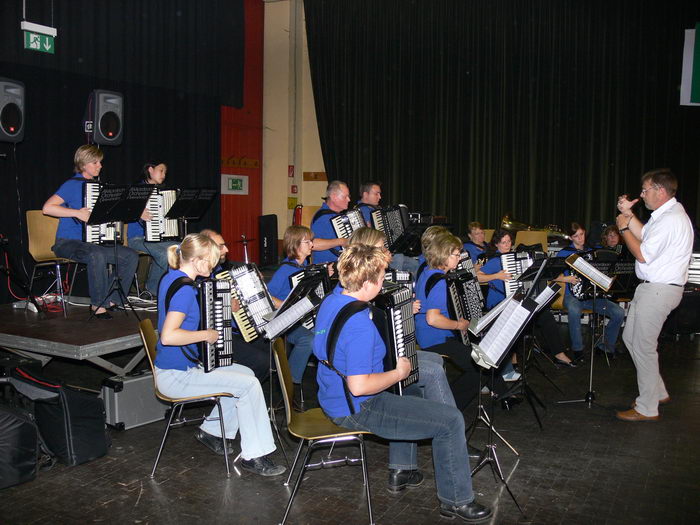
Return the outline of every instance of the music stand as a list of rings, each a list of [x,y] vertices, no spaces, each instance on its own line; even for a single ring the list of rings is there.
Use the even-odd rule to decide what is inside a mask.
[[[90,225],[103,224],[109,224],[115,231],[113,246],[114,254],[114,268],[112,281],[106,295],[96,309],[91,311],[90,320],[95,317],[95,312],[107,302],[112,293],[116,291],[120,298],[124,307],[125,314],[128,314],[126,307],[130,307],[139,322],[140,319],[133,306],[129,301],[122,288],[121,278],[119,276],[117,244],[118,245],[117,222],[134,222],[139,219],[145,208],[148,200],[154,188],[145,185],[123,186],[102,185],[97,199],[86,224]]]
[[[211,203],[218,193],[218,190],[207,188],[187,188],[181,189],[175,202],[171,207],[169,211],[165,214],[165,218],[179,220],[182,225],[183,238],[188,232],[188,221],[195,220],[199,220],[207,210]]]

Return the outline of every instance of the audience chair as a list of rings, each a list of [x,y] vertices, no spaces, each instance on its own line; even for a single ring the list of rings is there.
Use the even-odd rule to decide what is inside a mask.
[[[204,416],[188,420],[182,413],[185,406],[196,403],[209,402],[216,404],[220,415],[222,413],[220,399],[224,397],[236,397],[231,394],[222,392],[190,397],[174,398],[166,396],[159,392],[157,382],[154,363],[156,355],[157,336],[150,319],[144,319],[139,324],[139,328],[144,347],[153,375],[155,395],[160,399],[171,405],[170,414],[150,477],[153,478],[167,438],[171,428],[202,421],[207,418]],[[226,435],[223,417],[219,417],[222,439],[224,443],[224,456],[226,467],[227,477],[230,477],[229,459],[226,444]],[[234,465],[240,455],[234,461]]]
[[[54,266],[55,270],[55,278],[56,291],[61,300],[64,317],[66,317],[67,303],[65,299],[61,270],[61,265],[75,263],[74,260],[57,257],[51,248],[55,243],[56,232],[58,227],[59,219],[43,214],[42,210],[27,210],[26,215],[28,239],[28,250],[35,262],[29,285],[29,293],[32,294],[33,283],[37,268],[41,267]],[[74,272],[69,293],[69,300],[75,276]],[[27,305],[30,303],[29,298],[27,298]]]
[[[283,339],[276,339],[273,346],[273,351],[286,411],[288,432],[300,440],[285,486],[289,485],[304,444],[309,445],[298,474],[281,523],[285,523],[302,480],[307,469],[330,467],[344,464],[349,465],[361,464],[366,493],[369,524],[373,524],[369,480],[367,470],[365,446],[363,436],[369,432],[349,430],[335,425],[323,412],[321,408],[316,408],[300,412],[294,411],[292,407],[293,393],[293,383],[287,359],[285,345]],[[344,457],[333,460],[330,455],[336,445],[355,444],[359,446],[360,458],[352,458]],[[331,446],[331,452],[314,463],[310,462],[310,456],[317,448]]]

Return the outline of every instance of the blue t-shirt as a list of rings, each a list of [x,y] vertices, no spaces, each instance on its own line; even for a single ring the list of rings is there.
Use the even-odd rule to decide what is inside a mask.
[[[374,206],[366,203],[362,203],[360,199],[357,202],[357,208],[361,213],[366,223],[372,225],[371,216],[371,212],[377,208]]]
[[[428,310],[435,309],[439,310],[443,316],[450,318],[447,302],[447,289],[445,279],[440,279],[434,286],[426,297],[426,288],[427,282],[432,275],[444,275],[444,271],[427,267],[419,277],[415,287],[416,293],[416,297],[421,303],[421,307],[419,313],[415,315],[417,341],[421,348],[428,348],[444,342],[449,338],[454,337],[454,333],[451,330],[441,329],[431,326],[427,323],[426,314]]]
[[[287,257],[282,262],[278,270],[277,270],[268,284],[268,289],[270,294],[283,302],[291,291],[291,286],[289,277],[293,274],[301,270],[307,264],[300,265],[294,260]]]
[[[505,284],[503,280],[498,279],[488,282],[488,292],[486,300],[486,308],[491,309],[499,303],[505,298]],[[495,256],[493,257],[484,264],[481,269],[481,272],[488,275],[500,272],[502,269],[501,257],[500,259],[500,252]]]
[[[62,198],[64,202],[62,206],[73,209],[78,210],[84,207],[84,200],[83,191],[84,183],[88,181],[82,174],[77,173],[61,185],[55,194]],[[60,217],[59,224],[56,235],[56,238],[83,240],[83,223],[78,219],[71,217]]]
[[[311,229],[316,238],[325,239],[334,239],[337,237],[330,220],[338,214],[331,210],[325,202],[318,211],[327,210],[332,212],[321,215],[321,216],[311,224]],[[339,257],[330,250],[313,251],[313,263],[320,263],[336,261]],[[338,250],[337,246],[334,250]]]
[[[180,328],[193,331],[199,330],[200,314],[197,297],[197,292],[193,286],[185,285],[174,294],[170,302],[169,310],[184,313],[185,317]],[[197,365],[193,362],[187,359],[183,354],[180,346],[164,346],[159,339],[157,346],[157,353],[154,365],[161,369],[170,369],[185,370]],[[158,332],[162,332],[163,325],[166,317],[165,300],[167,292],[171,284],[179,277],[186,277],[185,273],[179,270],[171,269],[163,276],[159,286],[158,301]],[[199,355],[198,344],[191,344],[185,348],[194,357]]]
[[[357,313],[347,320],[337,340],[333,362],[334,367],[346,376],[384,372],[383,360],[387,349],[369,314],[369,309]],[[319,364],[317,370],[318,400],[325,413],[332,418],[347,416],[351,414],[345,395],[342,378],[323,364]],[[312,351],[319,360],[326,360],[326,349],[328,333],[340,309],[356,299],[347,295],[333,293],[326,296],[319,309],[315,326],[315,334]],[[360,411],[360,404],[373,396],[360,396],[356,397],[351,395],[356,413]]]
[[[463,246],[464,250],[468,252],[473,263],[476,263],[478,258],[480,254],[484,253],[485,249],[477,245],[471,241],[467,241]]]

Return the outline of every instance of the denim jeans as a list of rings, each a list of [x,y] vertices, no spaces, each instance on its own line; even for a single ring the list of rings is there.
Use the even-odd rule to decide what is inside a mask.
[[[380,437],[390,440],[390,450],[389,469],[417,469],[417,440],[432,439],[433,460],[438,498],[443,503],[460,506],[472,502],[474,498],[472,486],[463,415],[455,406],[439,356],[428,352],[418,352],[420,382],[406,389],[403,396],[383,392],[362,403],[360,412],[346,417],[334,418],[334,423],[349,429],[370,431]]]
[[[286,339],[293,347],[289,359],[289,364],[293,380],[293,382],[298,384],[302,382],[304,372],[312,351],[313,340],[314,334],[303,326],[299,326],[287,334]]]
[[[169,397],[184,397],[201,395],[217,392],[227,392],[237,396],[232,398],[221,397],[221,402],[227,439],[234,439],[240,429],[242,458],[247,460],[269,454],[275,450],[275,446],[262,387],[250,369],[242,365],[234,364],[229,366],[218,368],[207,374],[199,367],[191,367],[187,371],[170,369],[155,369],[157,387],[160,392]],[[212,418],[218,418],[218,410],[216,406],[199,428],[210,434],[219,437],[221,433],[219,421]]]
[[[403,254],[397,253],[398,254],[393,254],[391,263],[389,264],[390,268],[398,270],[409,271],[414,277],[416,273],[419,266],[418,259],[414,257],[407,256]]]
[[[581,321],[582,311],[585,309],[593,310],[597,313],[605,316],[609,318],[604,334],[605,340],[605,351],[610,353],[614,352],[619,331],[624,318],[624,312],[623,308],[607,299],[601,298],[595,300],[595,308],[593,308],[593,300],[588,300],[580,301],[570,294],[566,294],[564,300],[564,305],[568,313],[568,325],[572,351],[583,351],[583,344],[581,326]]]
[[[118,304],[122,302],[115,289],[107,300],[106,296],[112,282],[107,271],[107,264],[115,264],[114,247],[93,244],[74,239],[67,239],[59,238],[52,249],[58,257],[68,258],[87,265],[87,271],[89,291],[91,305],[95,307],[100,305],[107,306],[111,303]],[[125,297],[128,293],[138,264],[138,254],[130,248],[117,245],[118,275],[121,280],[122,287]]]
[[[147,279],[145,283],[145,287],[153,296],[157,295],[159,282],[161,278],[167,271],[169,267],[167,257],[167,251],[170,246],[178,244],[171,241],[151,242],[145,242],[144,237],[133,237],[128,239],[129,247],[147,254],[152,258]]]

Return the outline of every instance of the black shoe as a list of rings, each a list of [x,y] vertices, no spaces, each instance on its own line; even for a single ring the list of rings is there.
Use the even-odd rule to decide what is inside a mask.
[[[125,309],[126,308],[122,305],[113,304],[105,309],[109,311],[111,312],[124,311]]]
[[[217,455],[224,455],[224,450],[221,437],[214,436],[204,431],[199,427],[195,432],[195,438]],[[227,439],[227,451],[229,455],[234,454],[234,451]]]
[[[553,357],[553,361],[555,365],[558,368],[577,368],[577,366],[573,361],[569,362],[564,361],[555,357]]]
[[[243,469],[253,473],[268,477],[280,475],[286,471],[286,467],[280,465],[276,465],[268,455],[246,460],[241,460],[240,464]]]
[[[111,314],[109,312],[105,311],[106,312],[99,313],[95,313],[94,316],[96,319],[105,320],[109,320],[113,318]]]
[[[405,489],[406,487],[411,488],[418,487],[423,483],[424,477],[421,471],[416,469],[410,470],[405,470],[391,469],[389,473],[388,488],[389,492],[393,493],[397,493]]]
[[[503,410],[510,410],[523,401],[523,398],[518,396],[510,396],[500,400],[501,406]]]
[[[440,506],[440,512],[441,516],[451,519],[457,517],[467,522],[478,522],[486,519],[490,517],[492,513],[491,509],[474,501],[468,504],[457,507],[443,503]]]

